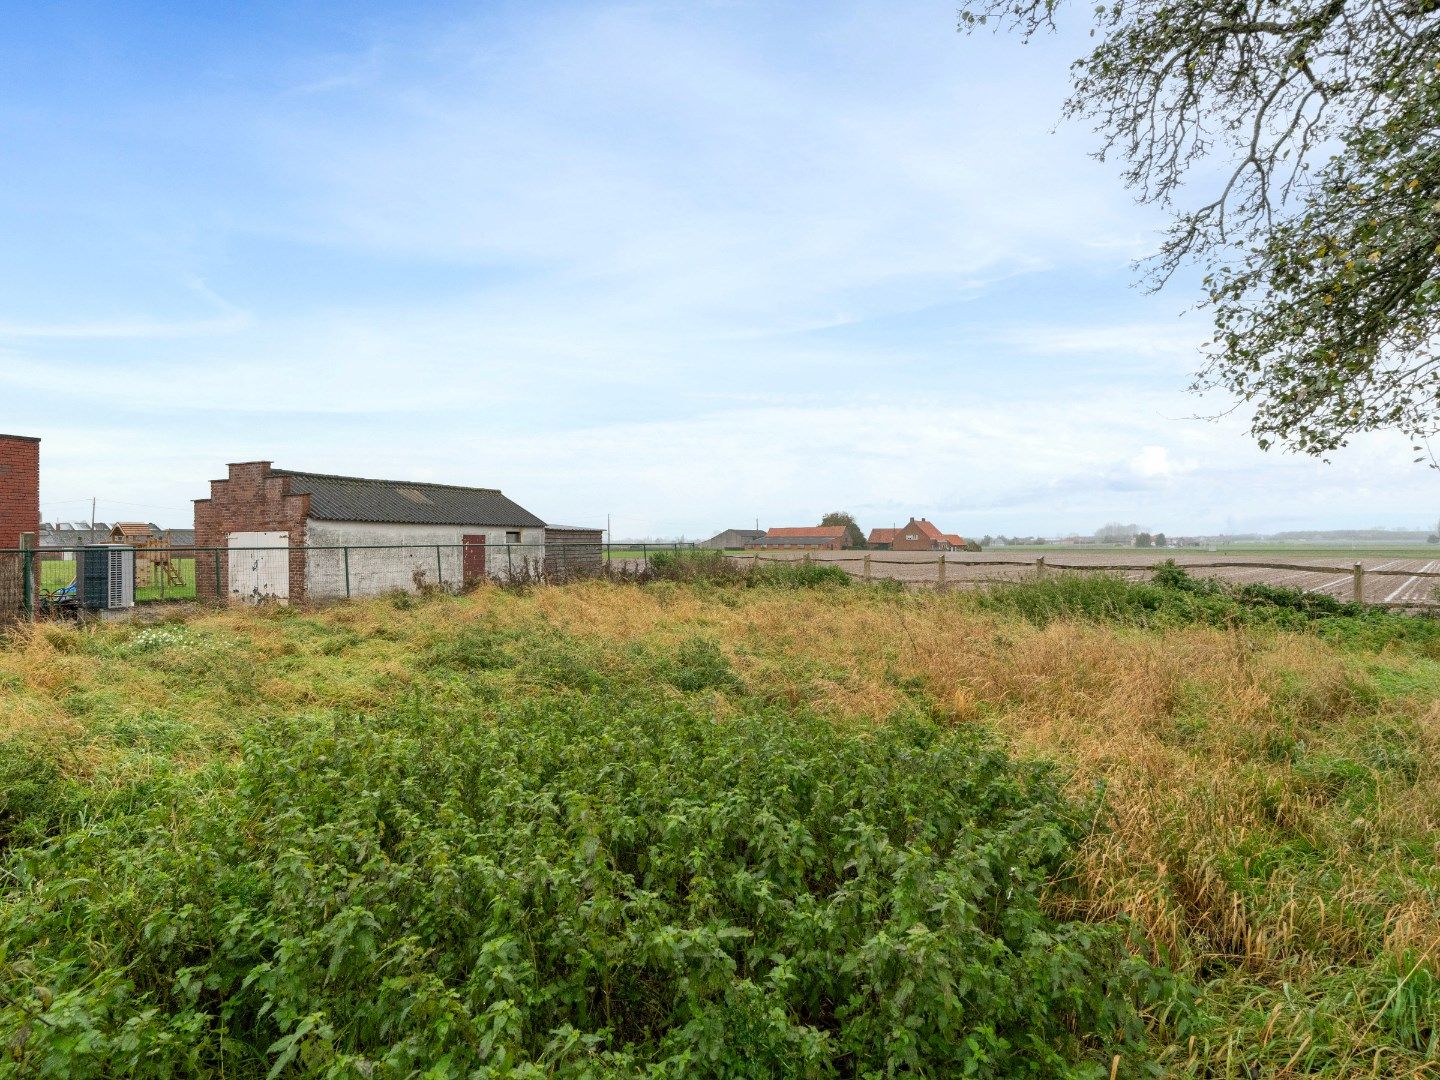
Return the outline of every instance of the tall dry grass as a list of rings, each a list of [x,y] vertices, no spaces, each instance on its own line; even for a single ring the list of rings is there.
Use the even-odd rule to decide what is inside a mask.
[[[1430,771],[1440,749],[1437,664],[1421,655],[1364,653],[1302,634],[1187,626],[1141,630],[1108,623],[1058,620],[1041,627],[955,595],[623,585],[592,582],[519,594],[495,589],[412,604],[377,601],[306,613],[233,611],[203,615],[184,625],[196,643],[190,680],[167,658],[125,654],[136,631],[35,629],[0,649],[0,738],[21,733],[47,740],[76,739],[98,704],[114,716],[181,715],[209,734],[195,753],[225,752],[228,723],[324,708],[364,712],[417,686],[416,656],[471,627],[529,635],[559,633],[588,642],[618,665],[636,648],[658,655],[698,636],[719,645],[752,699],[801,703],[860,730],[908,710],[993,730],[1019,754],[1061,761],[1077,795],[1096,798],[1096,828],[1074,861],[1074,880],[1056,884],[1053,902],[1095,918],[1128,917],[1148,954],[1197,980],[1219,1022],[1189,1048],[1186,1067],[1216,1075],[1290,1075],[1307,1069],[1354,1075],[1424,1075],[1433,1070],[1434,1032],[1400,1008],[1440,960],[1440,894],[1433,868],[1440,853],[1440,789]],[[716,697],[716,710],[741,707]]]

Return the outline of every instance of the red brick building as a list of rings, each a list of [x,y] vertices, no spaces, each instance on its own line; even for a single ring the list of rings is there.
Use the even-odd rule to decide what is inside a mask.
[[[838,550],[850,546],[846,526],[815,526],[811,527],[778,527],[770,529],[753,543],[751,547],[819,550]]]
[[[40,527],[39,486],[39,438],[0,434],[0,549],[18,549],[22,534],[30,534],[33,541],[37,540]]]
[[[877,549],[919,551],[942,551],[965,550],[967,540],[956,534],[944,534],[926,518],[912,518],[904,527],[890,529],[878,528],[872,529],[867,542],[869,547]]]
[[[22,537],[27,537],[27,543],[38,546],[40,523],[39,492],[39,438],[0,434],[0,623],[18,617],[23,610],[25,590],[24,558],[17,554],[4,554],[2,550],[20,548]]]

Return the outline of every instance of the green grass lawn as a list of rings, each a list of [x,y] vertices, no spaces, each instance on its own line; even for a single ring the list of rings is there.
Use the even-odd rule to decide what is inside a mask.
[[[152,585],[136,589],[136,602],[166,600],[194,599],[196,595],[196,559],[172,559],[174,567],[179,571],[180,583],[171,583],[158,567],[154,572]]]
[[[72,561],[52,560],[41,560],[40,565],[40,588],[46,592],[69,586],[75,579],[76,563]]]
[[[607,559],[611,561],[619,561],[638,560],[663,551],[672,551],[677,550],[673,544],[662,544],[646,545],[636,544],[625,547],[615,547],[607,550]]]
[[[194,599],[196,595],[195,574],[196,560],[190,559],[173,559],[174,566],[179,570],[182,581],[178,584],[170,583],[158,567],[153,574],[154,585],[136,588],[135,600],[140,603],[163,600],[175,600]],[[45,560],[40,563],[40,581],[42,591],[49,592],[68,586],[75,581],[76,565],[75,561]]]

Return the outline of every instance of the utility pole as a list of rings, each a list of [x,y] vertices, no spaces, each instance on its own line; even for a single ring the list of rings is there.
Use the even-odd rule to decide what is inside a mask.
[[[87,538],[87,542],[93,542],[95,538],[96,505],[97,501],[96,497],[92,496],[92,512],[90,522],[89,536]]]

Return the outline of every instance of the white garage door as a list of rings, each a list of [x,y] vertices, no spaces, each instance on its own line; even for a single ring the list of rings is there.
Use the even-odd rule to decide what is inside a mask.
[[[233,532],[228,535],[229,557],[229,596],[232,601],[251,603],[272,602],[288,603],[289,569],[288,534],[284,532]]]

